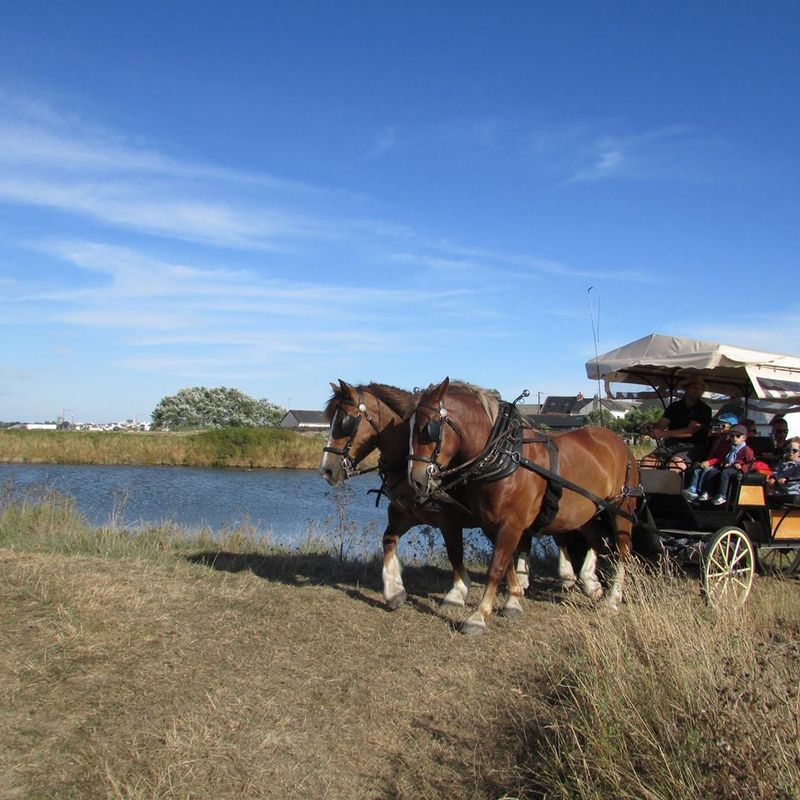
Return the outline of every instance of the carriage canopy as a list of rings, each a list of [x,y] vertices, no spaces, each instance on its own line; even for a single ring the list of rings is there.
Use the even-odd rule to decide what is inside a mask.
[[[633,384],[652,387],[661,395],[666,392],[672,395],[689,374],[703,376],[709,391],[733,398],[742,398],[746,401],[758,401],[754,405],[767,406],[800,407],[800,357],[772,353],[709,341],[659,334],[651,334],[586,362],[586,373],[591,380],[604,380],[607,394],[611,394],[610,385],[614,383]]]

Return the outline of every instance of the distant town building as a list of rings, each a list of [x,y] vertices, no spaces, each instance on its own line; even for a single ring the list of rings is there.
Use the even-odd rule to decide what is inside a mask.
[[[322,411],[306,410],[289,410],[281,421],[278,427],[306,431],[326,432],[329,428],[329,424]]]

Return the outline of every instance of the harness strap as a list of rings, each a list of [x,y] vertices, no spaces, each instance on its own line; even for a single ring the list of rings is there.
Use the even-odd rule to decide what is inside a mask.
[[[606,500],[554,472],[531,461],[523,456],[520,460],[520,465],[546,479],[587,498],[600,508],[614,513],[632,522],[637,523],[636,516],[620,509],[618,505],[611,501]],[[643,496],[643,490],[639,487],[634,488],[626,487],[627,491],[622,491],[624,496]]]

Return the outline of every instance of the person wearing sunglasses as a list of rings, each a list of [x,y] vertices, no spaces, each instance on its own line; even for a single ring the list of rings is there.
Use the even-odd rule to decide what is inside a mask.
[[[788,424],[786,420],[783,416],[777,415],[770,421],[772,443],[768,450],[761,454],[761,459],[775,470],[782,463],[787,445],[788,428]]]
[[[767,491],[778,497],[790,499],[794,502],[800,501],[800,437],[795,437],[787,442],[785,458],[767,480]]]
[[[682,494],[691,501],[703,502],[708,501],[713,493],[713,505],[722,505],[726,503],[728,490],[732,480],[738,480],[752,468],[755,461],[755,453],[746,443],[748,431],[744,425],[739,424],[731,427],[728,438],[721,440],[713,456],[700,462],[694,467],[690,484]]]

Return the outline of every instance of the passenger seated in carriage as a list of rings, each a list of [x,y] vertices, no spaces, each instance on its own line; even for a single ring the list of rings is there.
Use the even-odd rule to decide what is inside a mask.
[[[773,499],[787,501],[794,503],[800,503],[800,437],[793,437],[787,444],[785,460],[781,462],[767,479],[767,493],[772,495]]]
[[[653,468],[667,467],[672,470],[682,472],[691,464],[705,457],[708,451],[708,439],[713,411],[701,398],[705,390],[705,383],[701,377],[695,375],[688,378],[684,384],[684,396],[667,407],[662,417],[652,424],[647,433],[658,441],[656,449],[642,458],[639,466]]]
[[[765,462],[774,469],[780,465],[784,459],[785,452],[787,448],[788,424],[784,416],[776,415],[770,423],[772,444],[768,450],[760,454],[761,460]]]
[[[722,440],[711,457],[698,463],[694,468],[690,484],[683,493],[688,500],[702,502],[710,499],[710,494],[714,494],[713,505],[723,505],[727,500],[727,494],[731,480],[740,480],[742,476],[751,470],[755,461],[755,456],[751,448],[746,444],[747,428],[743,425],[736,425],[731,428],[727,440]]]
[[[735,425],[739,423],[737,416],[731,412],[727,411],[721,413],[714,419],[712,419],[711,430],[708,442],[708,454],[714,454],[723,440],[727,442],[729,438],[730,429]]]

